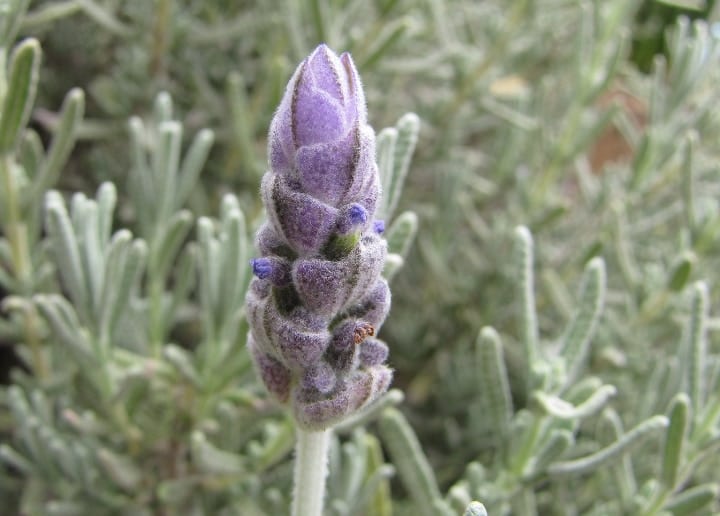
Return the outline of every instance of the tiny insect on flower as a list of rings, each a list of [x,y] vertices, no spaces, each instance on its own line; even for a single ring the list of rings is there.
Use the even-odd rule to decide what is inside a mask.
[[[361,344],[367,337],[374,336],[375,332],[374,328],[371,324],[367,323],[359,323],[354,332],[354,344],[357,345]]]

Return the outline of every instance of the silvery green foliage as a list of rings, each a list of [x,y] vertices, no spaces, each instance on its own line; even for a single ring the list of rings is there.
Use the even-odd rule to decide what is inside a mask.
[[[4,164],[14,168],[2,185],[3,210],[4,287],[15,295],[5,298],[4,335],[23,342],[16,347],[28,371],[15,370],[12,387],[2,390],[3,428],[9,439],[0,445],[0,486],[5,504],[28,514],[150,514],[157,510],[180,514],[260,514],[284,512],[288,505],[284,487],[290,482],[287,467],[293,442],[293,425],[259,393],[245,345],[246,325],[242,308],[249,279],[249,234],[238,198],[230,194],[220,198],[218,219],[198,217],[186,208],[214,141],[211,130],[200,129],[184,145],[182,124],[176,120],[170,95],[158,94],[148,117],[133,116],[128,125],[129,172],[119,193],[114,183],[104,182],[93,196],[50,191],[71,148],[82,116],[83,93],[73,89],[56,118],[57,130],[46,152],[36,134],[27,128],[38,80],[39,44],[31,39],[16,46],[8,62],[8,85],[0,125]],[[337,492],[339,498],[363,492],[365,497],[344,501],[343,511],[363,511],[368,506],[391,509],[386,466],[376,441],[357,438],[358,454],[367,449],[368,460],[361,463],[338,462],[338,477],[362,476]],[[399,403],[397,393],[392,393],[346,422],[347,430],[373,418],[386,405]],[[397,261],[401,263],[415,233],[404,228],[394,239]],[[113,230],[117,217],[134,222],[135,235],[126,229]],[[3,21],[11,40],[23,16]],[[392,159],[383,177],[398,184]],[[406,164],[411,148],[398,155]]]
[[[618,388],[586,373],[586,362],[605,302],[605,262],[596,257],[587,264],[576,310],[558,342],[544,343],[538,330],[533,277],[533,240],[525,226],[515,230],[515,261],[522,322],[520,327],[528,405],[520,410],[514,408],[501,340],[494,328],[482,328],[474,349],[475,402],[467,407],[471,432],[486,445],[486,451],[468,464],[464,474],[443,497],[432,469],[411,427],[399,411],[387,408],[380,421],[380,434],[400,477],[413,499],[413,510],[429,515],[458,513],[476,497],[488,505],[491,514],[589,513],[594,514],[688,514],[711,510],[720,488],[716,479],[709,481],[703,464],[717,448],[720,425],[719,399],[708,401],[708,384],[717,384],[717,357],[707,354],[708,291],[705,283],[699,282],[692,286],[689,319],[680,350],[686,364],[679,371],[679,386],[692,394],[678,393],[667,408],[667,415],[657,414],[640,421],[627,431],[612,403]],[[590,499],[584,499],[572,490],[596,476],[601,483],[611,473],[616,481],[617,488],[596,486]],[[641,454],[632,452],[650,438],[653,445],[654,469],[637,468],[635,462],[646,463]],[[598,495],[607,492],[608,501]],[[653,474],[661,470],[659,481]]]
[[[369,488],[378,485],[372,500],[400,515],[415,514],[428,497],[408,485],[427,486],[438,514],[476,514],[475,496],[491,511],[507,506],[507,485],[518,486],[509,508],[523,514],[617,514],[716,514],[718,472],[717,239],[718,88],[717,43],[706,24],[681,21],[668,33],[668,51],[649,76],[638,74],[627,58],[637,1],[496,0],[455,2],[400,0],[225,2],[78,0],[33,2],[9,0],[0,14],[3,67],[2,166],[13,169],[0,180],[0,281],[6,294],[0,332],[25,365],[0,392],[0,499],[28,514],[118,514],[120,505],[134,514],[281,514],[287,512],[293,425],[262,393],[243,348],[247,329],[237,299],[249,270],[219,265],[244,254],[258,225],[257,186],[264,167],[267,128],[294,64],[321,41],[351,52],[364,77],[374,125],[381,128],[411,108],[424,119],[417,154],[400,203],[380,206],[389,248],[383,275],[393,279],[394,309],[382,336],[393,343],[391,363],[408,398],[400,413],[391,409],[379,419],[404,429],[396,446],[410,458],[387,456],[406,489],[387,492],[387,467],[364,457],[377,448],[359,428],[379,416],[372,410],[347,421],[338,445],[352,451],[332,462],[329,511],[364,514]],[[606,283],[603,309],[589,341],[573,338],[576,368],[563,363],[560,343],[585,325],[575,315],[585,295],[576,294],[582,271],[604,258]],[[136,179],[179,185],[193,174],[157,175],[164,157],[182,163],[208,143],[202,127],[215,128],[216,141],[186,199],[157,201]],[[98,308],[75,306],[73,284],[103,288],[101,265],[126,275],[137,259],[143,271],[141,281],[111,292],[130,302],[114,316],[107,298],[102,320],[89,319]],[[398,182],[383,172],[402,168],[408,117],[377,135],[377,158],[384,192]],[[556,432],[540,433],[528,453],[531,477],[506,472],[506,452],[496,430],[510,426],[512,439],[521,439],[537,420]],[[534,281],[521,280],[520,274],[517,225],[525,224],[536,237]],[[497,422],[485,416],[478,362],[501,380],[491,391]],[[106,226],[71,214],[107,213],[118,190],[109,241],[89,228]],[[52,245],[43,221],[74,232],[77,245]],[[597,403],[605,407],[563,431],[560,417]],[[63,273],[55,258],[74,254],[101,260]],[[108,381],[100,368],[78,367],[89,353],[110,353]],[[86,196],[50,195],[50,212],[44,210],[47,189],[80,189]],[[121,387],[109,401],[96,393],[113,377]],[[420,220],[422,228],[414,252],[403,256]],[[42,61],[36,41],[17,42],[17,36],[35,36],[48,51]],[[569,384],[566,392],[544,384],[555,375]],[[86,87],[90,114],[83,122],[83,94],[74,85]],[[114,333],[109,346],[100,345],[101,327]],[[64,166],[76,136],[86,140]],[[537,367],[528,366],[527,349],[542,357]],[[593,469],[568,479],[557,475],[589,466]],[[397,405],[397,390],[379,403]],[[238,198],[223,197],[229,184]]]

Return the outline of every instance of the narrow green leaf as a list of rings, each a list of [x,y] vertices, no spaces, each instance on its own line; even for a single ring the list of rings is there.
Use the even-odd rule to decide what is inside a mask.
[[[477,420],[487,420],[489,425],[493,430],[493,438],[500,444],[507,440],[513,408],[508,378],[500,338],[496,331],[490,327],[483,327],[480,332],[475,345],[475,365],[477,372],[477,391],[482,400],[483,413],[479,415]]]
[[[669,490],[674,490],[676,483],[681,461],[689,423],[690,401],[689,397],[683,393],[679,393],[673,400],[670,408],[669,421],[669,425],[667,429],[663,453],[662,470],[661,480]]]
[[[566,360],[568,376],[566,383],[572,383],[579,375],[589,352],[590,343],[603,308],[606,288],[605,262],[599,257],[591,260],[586,267],[583,277],[580,298],[578,308],[565,333],[563,340],[561,355]]]
[[[118,36],[127,37],[132,33],[131,29],[122,23],[111,13],[106,10],[103,5],[92,0],[75,0],[81,7],[87,16],[105,30]]]
[[[676,292],[682,291],[685,287],[692,273],[693,267],[696,261],[696,256],[691,252],[684,252],[672,266],[669,274],[668,285],[669,289]]]
[[[20,143],[19,156],[19,160],[29,180],[33,181],[41,166],[42,161],[44,157],[44,150],[42,142],[37,133],[31,129],[26,129],[23,134],[23,137]]]
[[[404,259],[407,255],[410,247],[415,239],[418,227],[418,217],[414,212],[410,211],[404,212],[395,219],[387,232],[386,237],[388,244],[388,252],[398,255]]]
[[[76,142],[77,132],[84,116],[84,94],[82,90],[76,88],[71,90],[65,97],[59,118],[59,122],[53,136],[52,141],[37,178],[33,183],[31,199],[39,198],[46,189],[54,186],[67,159]]]
[[[404,265],[405,261],[400,255],[393,253],[388,253],[386,257],[382,272],[382,275],[389,283],[397,273]]]
[[[365,481],[368,493],[371,498],[367,505],[368,513],[379,516],[392,516],[392,502],[389,479],[394,469],[384,463],[383,455],[380,441],[374,436],[366,433],[362,436],[365,442],[365,448],[367,455],[367,475]]]
[[[219,286],[219,305],[223,311],[221,324],[225,327],[223,333],[227,330],[236,312],[241,309],[243,301],[241,281],[247,268],[247,261],[243,260],[241,256],[245,242],[245,235],[241,233],[245,230],[244,218],[240,209],[233,209],[225,215],[222,224],[220,242],[220,261],[216,266],[220,268],[222,280]]]
[[[709,311],[709,297],[707,283],[700,281],[693,286],[689,325],[687,331],[686,343],[687,361],[686,375],[693,412],[696,416],[700,414],[704,405],[706,385],[705,387],[704,369],[706,362],[707,334],[707,322]]]
[[[562,429],[555,429],[547,439],[540,447],[536,455],[531,458],[523,475],[525,478],[530,479],[544,473],[548,466],[557,460],[574,442],[574,436],[570,431]]]
[[[523,226],[515,228],[515,246],[513,256],[513,267],[518,283],[518,287],[521,305],[521,319],[522,339],[524,355],[523,359],[525,366],[525,377],[528,395],[536,387],[538,382],[532,369],[533,365],[539,359],[538,354],[538,327],[534,289],[534,263],[533,239],[529,229]]]
[[[38,6],[28,13],[22,18],[21,28],[25,31],[35,31],[57,20],[70,16],[80,10],[81,6],[74,0],[57,0],[51,3]],[[30,3],[26,0],[25,4]]]
[[[157,245],[151,257],[148,265],[149,273],[152,274],[152,278],[158,280],[165,280],[169,273],[180,249],[193,225],[193,214],[186,210],[182,210],[177,212],[164,223]]]
[[[156,96],[153,108],[153,120],[155,125],[159,128],[164,123],[172,121],[173,109],[173,103],[171,95],[167,91],[162,91]]]
[[[395,407],[404,401],[404,393],[398,389],[391,389],[377,400],[368,406],[363,408],[338,424],[334,429],[335,434],[345,434],[357,427],[365,425],[375,420],[387,408]]]
[[[92,318],[96,318],[101,293],[104,270],[104,264],[103,247],[99,239],[100,232],[98,222],[98,207],[96,202],[88,199],[83,195],[76,194],[73,199],[71,210],[78,241],[80,255],[86,280],[89,306],[92,311]]]
[[[411,26],[411,22],[410,18],[400,18],[385,24],[381,32],[374,40],[364,58],[360,62],[358,67],[362,70],[368,70],[375,66],[396,43],[401,40],[402,36]]]
[[[26,17],[26,12],[31,0],[11,0],[5,3],[0,18],[0,47],[4,48],[8,48],[13,44],[18,32]]]
[[[82,464],[80,458],[74,453],[74,449],[63,439],[45,427],[46,432],[41,436],[47,447],[49,454],[62,472],[76,483],[80,483],[83,481]]]
[[[295,426],[288,417],[277,424],[273,424],[272,431],[267,432],[267,439],[263,442],[261,447],[256,450],[255,459],[257,464],[253,469],[254,472],[262,472],[274,465],[287,456],[293,448],[295,443]]]
[[[132,239],[132,234],[127,229],[121,229],[114,234],[110,242],[105,255],[104,270],[102,290],[99,300],[100,316],[100,326],[106,337],[109,337],[114,304],[118,294],[118,286],[117,279],[121,276],[121,272],[126,266],[129,249]]]
[[[414,505],[419,514],[426,516],[436,516],[433,507],[433,501],[440,498],[440,494],[432,468],[429,463],[414,432],[405,418],[399,411],[393,408],[389,408],[384,411],[380,419],[379,426],[380,435],[392,459],[392,463],[396,466],[401,480],[410,494]]]
[[[2,107],[2,112],[0,116],[0,154],[6,154],[12,152],[29,118],[35,99],[41,55],[40,43],[34,39],[28,39],[16,46],[12,54],[9,69],[9,81]]]
[[[64,201],[58,192],[52,191],[46,195],[46,226],[50,243],[55,259],[56,265],[63,283],[67,289],[74,303],[81,313],[87,314],[89,306],[88,300],[89,294],[76,234],[67,211]]]
[[[699,136],[696,130],[690,130],[685,138],[685,143],[683,165],[683,182],[682,189],[683,211],[686,227],[690,235],[694,236],[697,232],[696,201],[696,196],[695,179],[698,173],[697,158],[696,160]]]
[[[386,205],[387,207],[383,216],[390,219],[394,213],[399,201],[410,166],[411,161],[418,139],[420,128],[420,119],[415,113],[407,113],[400,118],[395,127],[397,131],[397,137],[392,147],[393,155],[393,166],[391,180],[385,193],[387,197]]]
[[[7,465],[14,468],[27,475],[32,473],[34,469],[32,463],[7,444],[0,444],[0,462],[3,462]]]
[[[198,178],[206,161],[214,141],[214,132],[208,129],[203,129],[197,133],[183,160],[179,176],[176,197],[176,205],[181,206],[185,203],[197,185]]]
[[[218,449],[208,441],[202,432],[196,431],[192,435],[191,439],[192,445],[192,456],[193,462],[198,469],[203,472],[212,474],[229,475],[237,475],[243,473],[245,470],[242,459],[239,455]]]
[[[593,376],[588,376],[571,386],[564,395],[568,402],[576,405],[587,399],[604,384],[600,378]]]
[[[54,335],[60,343],[67,347],[81,364],[95,364],[94,359],[96,358],[86,334],[81,328],[81,324],[72,305],[61,296],[52,294],[50,295],[38,295],[33,298],[41,313],[51,326]]]
[[[129,493],[135,492],[142,480],[142,472],[128,456],[122,456],[106,448],[99,448],[96,452],[98,462],[101,467],[110,480],[123,490]]]
[[[437,498],[433,500],[432,507],[436,516],[455,516],[456,514],[452,509],[452,508],[443,498]]]
[[[177,185],[181,151],[182,131],[182,125],[175,121],[167,121],[158,126],[158,141],[154,147],[152,155],[153,171],[155,183],[160,196],[154,201],[158,203],[158,224],[170,217],[177,206],[176,199]]]
[[[716,500],[720,494],[720,486],[716,483],[706,483],[686,490],[673,497],[663,508],[676,516],[684,516],[692,514],[704,509]]]
[[[122,313],[127,309],[132,292],[137,286],[140,279],[147,254],[147,246],[144,241],[138,239],[132,242],[128,249],[127,258],[122,269],[116,270],[114,277],[106,277],[106,282],[115,282],[117,289],[109,307],[110,318],[108,322],[108,335],[112,335]]]
[[[109,182],[105,182],[100,185],[97,193],[98,217],[98,239],[102,248],[104,254],[110,242],[113,220],[113,215],[117,200],[117,192],[113,183]]]
[[[201,303],[203,310],[206,338],[211,342],[215,340],[217,329],[216,320],[221,308],[218,306],[219,296],[219,271],[216,265],[219,259],[219,246],[214,237],[213,221],[206,217],[200,217],[197,222],[197,229],[199,248],[199,257],[198,261]]]
[[[567,420],[574,420],[586,418],[599,412],[606,404],[617,393],[617,389],[611,385],[603,385],[594,392],[585,400],[576,406],[556,396],[539,391],[535,392],[533,396],[535,400],[539,402],[543,409],[550,415],[557,418]]]
[[[554,463],[549,466],[547,471],[552,476],[578,475],[592,471],[625,452],[642,441],[656,431],[668,427],[668,419],[664,416],[657,415],[642,422],[622,436],[617,441],[593,454],[585,457],[568,461]]]
[[[391,186],[393,182],[394,172],[395,147],[398,134],[396,127],[388,127],[379,132],[377,136],[376,147],[376,156],[383,194],[381,198],[381,204],[378,216],[386,220],[390,215],[389,209]]]
[[[170,293],[172,300],[168,307],[168,315],[164,320],[171,320],[173,314],[175,314],[181,305],[187,301],[188,297],[196,282],[197,252],[197,247],[191,244],[184,248],[179,258],[177,267],[175,268],[173,276],[173,287]]]
[[[165,358],[182,377],[196,387],[201,385],[199,375],[195,366],[193,363],[193,357],[185,350],[173,344],[168,344],[163,349],[163,355]]]
[[[142,214],[139,221],[141,225],[145,229],[143,234],[147,234],[148,230],[155,218],[157,211],[157,194],[154,175],[147,160],[146,147],[149,136],[141,119],[137,117],[131,117],[128,123],[128,127],[130,143],[130,153],[131,165],[129,185],[131,193],[133,197],[136,210]]]
[[[367,465],[367,454],[364,452],[363,443],[358,441],[358,436],[362,434],[362,430],[356,430],[353,437],[353,441],[344,443],[341,447],[342,463],[340,485],[341,498],[348,500],[354,499],[357,495],[362,485],[365,476]]]
[[[467,506],[472,502],[472,498],[467,480],[462,480],[449,488],[446,498],[448,502],[456,512],[464,511]]]

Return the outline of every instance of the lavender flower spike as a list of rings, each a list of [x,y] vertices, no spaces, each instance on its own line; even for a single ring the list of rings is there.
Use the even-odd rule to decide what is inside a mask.
[[[386,392],[393,374],[385,364],[387,346],[374,337],[390,309],[390,291],[381,274],[386,254],[386,243],[381,234],[382,222],[373,219],[381,190],[375,158],[375,134],[367,124],[364,92],[350,54],[337,55],[322,44],[295,71],[271,124],[269,138],[269,169],[263,178],[261,192],[269,220],[259,230],[256,241],[261,257],[251,262],[255,276],[247,294],[247,310],[250,327],[248,342],[257,369],[267,388],[279,401],[290,404],[299,426],[309,431],[329,428]]]

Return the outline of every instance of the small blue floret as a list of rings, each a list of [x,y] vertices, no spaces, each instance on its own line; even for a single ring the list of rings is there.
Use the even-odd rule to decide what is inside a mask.
[[[385,222],[382,220],[375,220],[373,224],[373,228],[376,233],[379,234],[383,234],[385,230]]]
[[[257,258],[250,261],[254,275],[261,279],[267,279],[271,275],[272,271],[272,265],[271,261],[267,258]]]
[[[364,224],[367,220],[368,215],[366,209],[362,206],[358,204],[355,204],[350,207],[349,214],[348,212],[350,223],[353,225],[357,225]]]

